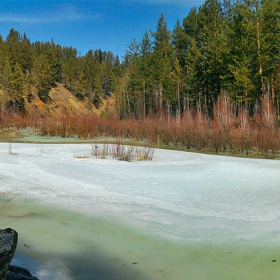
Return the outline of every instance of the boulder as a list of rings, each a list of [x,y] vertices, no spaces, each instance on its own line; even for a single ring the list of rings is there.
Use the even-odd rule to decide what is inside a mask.
[[[11,262],[15,252],[17,246],[18,238],[18,233],[14,230],[10,228],[0,230],[0,280],[5,279],[8,272],[10,266],[10,262]]]
[[[18,233],[14,230],[10,228],[0,230],[0,280],[38,280],[38,278],[32,276],[28,270],[27,269],[12,265],[10,265],[16,249],[18,240]]]
[[[7,274],[6,280],[37,280],[39,279],[35,277],[31,275],[31,274],[27,269],[12,265],[10,265],[9,270]]]

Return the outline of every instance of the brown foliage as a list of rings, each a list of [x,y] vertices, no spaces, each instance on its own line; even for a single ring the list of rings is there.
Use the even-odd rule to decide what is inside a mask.
[[[105,119],[91,113],[77,116],[73,114],[67,114],[56,118],[50,117],[41,118],[39,115],[25,116],[11,115],[7,114],[2,116],[0,120],[0,125],[2,129],[13,128],[19,129],[30,127],[42,135],[83,138],[90,139],[97,136],[112,137],[119,139],[127,139],[142,140],[152,144],[194,149],[200,151],[213,151],[217,153],[221,152],[267,156],[274,156],[279,150],[279,128],[270,98],[264,95],[260,108],[256,109],[255,114],[250,117],[247,108],[240,108],[237,112],[233,107],[228,97],[224,95],[217,102],[214,108],[213,114],[213,118],[209,118],[200,111],[186,111],[181,118],[167,116],[148,118],[144,120],[128,119],[123,120],[115,119]]]

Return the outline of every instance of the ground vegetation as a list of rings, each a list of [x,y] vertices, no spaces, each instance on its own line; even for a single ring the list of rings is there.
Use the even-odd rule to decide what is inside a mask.
[[[280,7],[279,0],[232,0],[206,0],[200,7],[191,9],[184,19],[175,23],[173,30],[168,27],[164,15],[160,16],[154,30],[145,32],[140,43],[133,39],[127,48],[126,55],[121,59],[110,51],[105,52],[100,49],[90,50],[82,57],[74,47],[64,47],[54,42],[30,42],[26,34],[21,34],[12,28],[5,40],[0,36],[0,112],[2,128],[31,126],[40,134],[87,138],[99,135],[139,139],[160,145],[165,145],[218,152],[275,155],[279,150],[280,83],[279,76]],[[64,104],[56,103],[62,88],[70,94],[75,102]]]

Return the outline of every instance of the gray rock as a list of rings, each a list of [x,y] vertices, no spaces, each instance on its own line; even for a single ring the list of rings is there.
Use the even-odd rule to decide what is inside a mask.
[[[8,228],[6,229],[0,230],[0,280],[38,280],[38,278],[32,276],[30,272],[26,269],[16,266],[10,265],[16,249],[18,240],[18,234],[15,230]]]
[[[27,269],[12,265],[10,265],[6,280],[38,280],[38,278],[32,276],[30,272]]]
[[[18,234],[15,230],[8,228],[6,229],[0,230],[0,280],[4,280],[5,279],[9,269],[10,263],[11,262],[15,252],[18,240]]]

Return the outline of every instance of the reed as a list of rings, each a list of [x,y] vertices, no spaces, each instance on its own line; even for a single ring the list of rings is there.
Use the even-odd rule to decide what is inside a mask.
[[[136,156],[140,153],[134,148],[124,148],[125,145],[117,139],[131,139],[144,141],[152,147],[156,145],[174,146],[180,148],[185,148],[200,151],[208,151],[218,153],[226,153],[252,155],[257,150],[259,155],[267,157],[273,157],[277,155],[280,147],[279,134],[279,123],[276,116],[272,101],[269,95],[264,95],[259,107],[255,108],[254,113],[250,115],[247,106],[239,106],[238,111],[233,105],[230,99],[227,95],[222,95],[217,101],[213,109],[213,117],[209,117],[201,111],[195,110],[186,110],[180,118],[167,115],[163,115],[160,117],[148,117],[144,120],[128,119],[121,120],[117,119],[105,119],[100,117],[95,114],[85,114],[77,116],[74,114],[67,114],[56,118],[45,116],[43,118],[38,115],[23,116],[13,115],[5,113],[0,119],[0,127],[3,129],[20,129],[28,127],[34,128],[35,132],[43,135],[69,137],[74,137],[86,139],[91,139],[95,137],[112,137],[116,139],[116,146],[112,147],[105,143],[101,146],[98,145],[98,150],[93,149],[93,154],[97,157],[106,158],[110,152],[116,158],[129,160],[130,158],[137,157],[149,158],[149,155],[145,156],[146,151],[140,152],[141,156]]]

